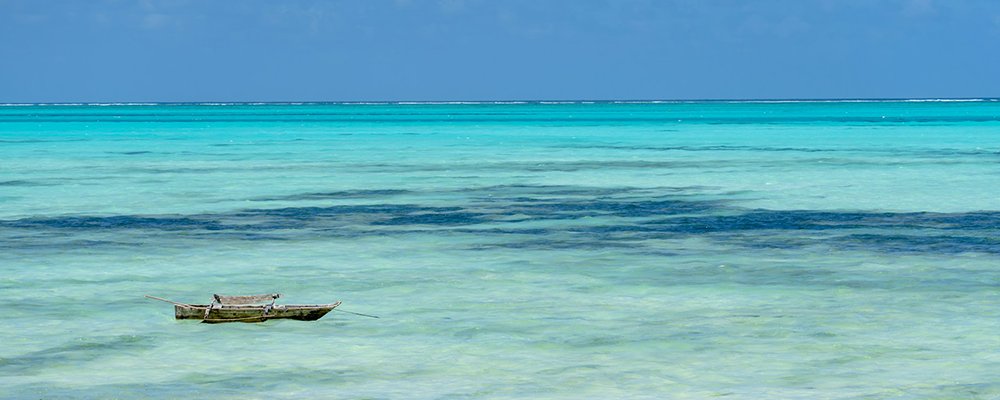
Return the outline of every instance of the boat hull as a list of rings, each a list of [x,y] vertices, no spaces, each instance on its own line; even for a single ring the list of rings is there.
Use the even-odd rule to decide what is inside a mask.
[[[289,305],[259,306],[226,306],[192,305],[184,306],[175,304],[175,319],[196,319],[206,323],[243,322],[262,322],[273,319],[290,319],[308,321],[318,320],[338,306],[340,301],[332,304],[318,305]]]

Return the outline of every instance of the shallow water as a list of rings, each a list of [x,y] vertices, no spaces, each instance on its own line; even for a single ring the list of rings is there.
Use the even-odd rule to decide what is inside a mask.
[[[1000,136],[1000,102],[895,102],[488,104],[119,105],[0,107],[0,289],[8,305],[0,337],[0,397],[9,398],[559,398],[890,398],[1000,398]],[[207,325],[173,319],[172,306],[143,299],[145,293],[197,304],[216,294],[283,292],[285,303],[344,302],[344,310],[380,315],[378,320],[334,312],[317,322]]]

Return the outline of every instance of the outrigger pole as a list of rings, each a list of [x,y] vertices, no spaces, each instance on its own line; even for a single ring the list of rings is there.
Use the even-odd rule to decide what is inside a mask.
[[[189,304],[181,303],[153,296],[148,295],[144,295],[144,297],[169,303],[180,306],[190,308],[195,308],[195,307]]]

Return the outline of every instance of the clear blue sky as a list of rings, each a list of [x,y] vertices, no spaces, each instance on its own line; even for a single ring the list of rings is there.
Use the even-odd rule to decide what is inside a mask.
[[[906,97],[1000,97],[1000,0],[357,0],[353,1],[201,0],[0,0],[0,102],[135,101],[299,101],[566,99],[865,98]]]

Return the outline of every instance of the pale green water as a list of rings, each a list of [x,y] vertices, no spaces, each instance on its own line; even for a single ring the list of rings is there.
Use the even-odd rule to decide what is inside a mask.
[[[970,102],[561,104],[205,105],[0,107],[0,289],[8,306],[0,331],[0,398],[611,398],[994,399],[1000,391],[1000,101]],[[283,292],[287,303],[345,302],[342,309],[380,315],[376,320],[334,312],[318,322],[210,325],[174,320],[171,306],[141,298],[146,293],[188,302],[205,302],[212,293],[245,294]]]

